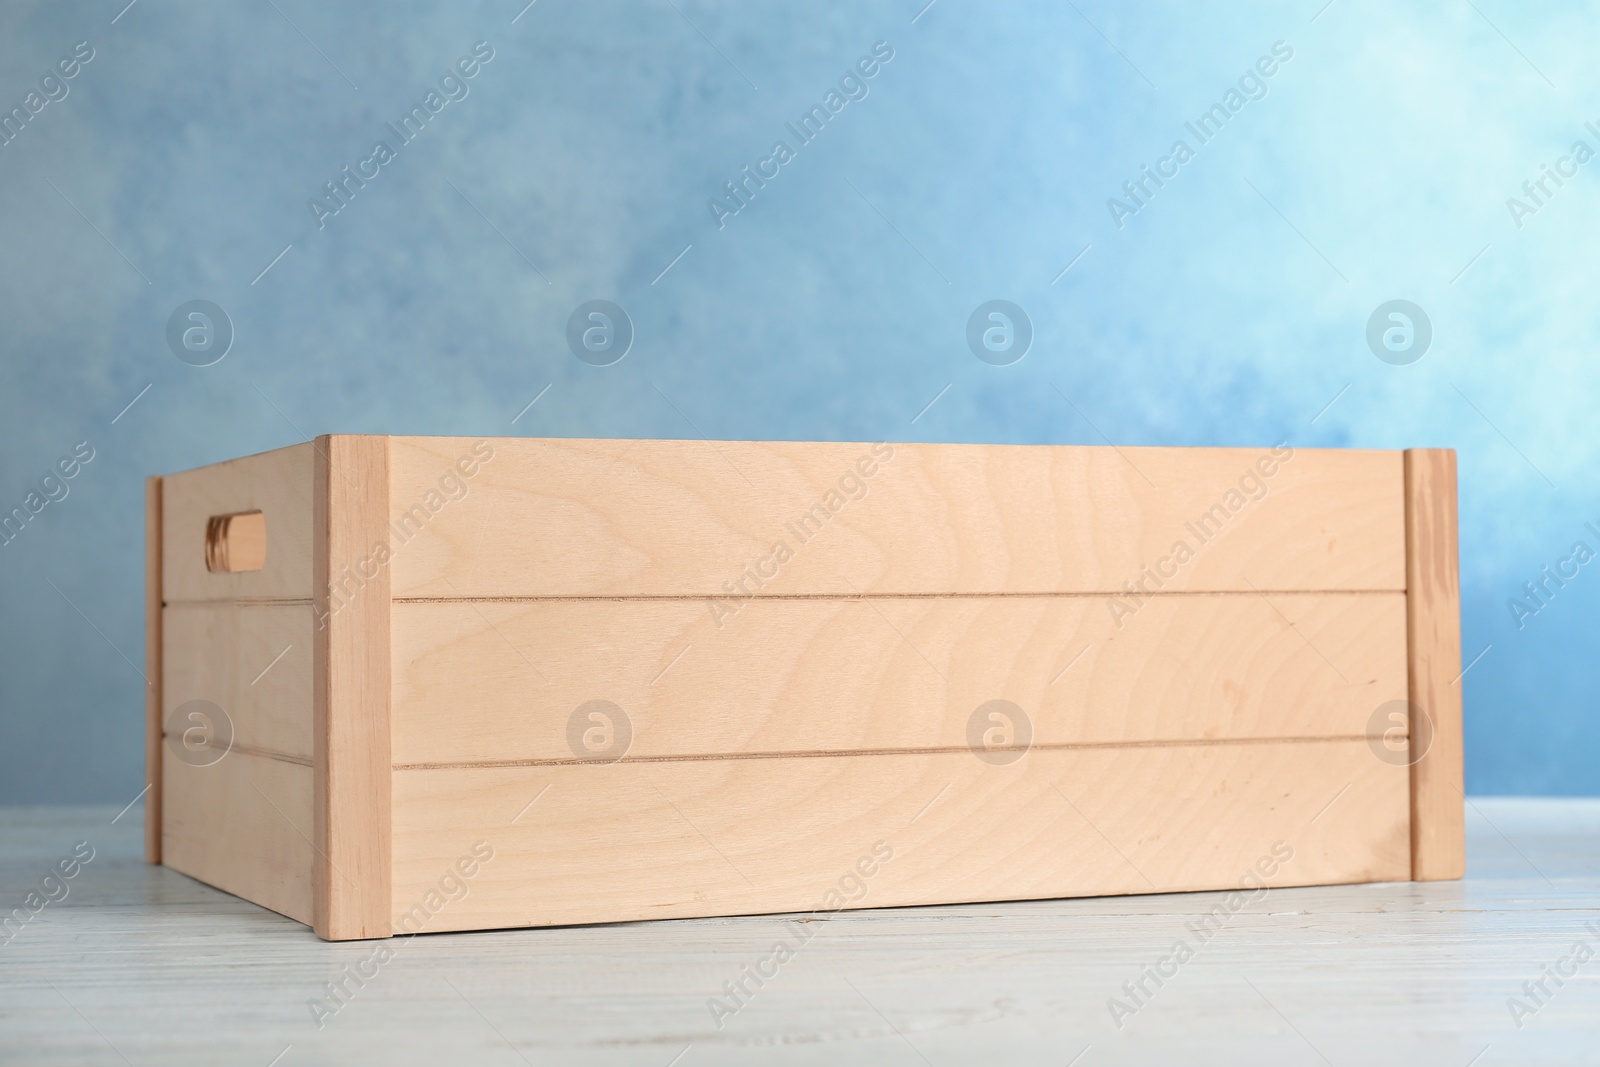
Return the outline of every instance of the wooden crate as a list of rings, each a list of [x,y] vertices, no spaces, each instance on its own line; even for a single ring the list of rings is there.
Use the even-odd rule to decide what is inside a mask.
[[[1464,863],[1455,463],[1453,452],[426,438],[337,435],[148,482],[148,858],[310,925],[324,938],[745,913],[1460,877]]]

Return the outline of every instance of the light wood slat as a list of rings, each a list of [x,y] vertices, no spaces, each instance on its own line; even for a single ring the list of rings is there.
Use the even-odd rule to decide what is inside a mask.
[[[314,928],[322,938],[338,940],[389,936],[390,864],[390,720],[389,571],[373,562],[372,550],[384,541],[389,484],[387,437],[335,435],[318,438],[314,494],[315,514],[313,555],[315,631],[313,646],[314,839],[317,845],[314,881]]]
[[[1464,790],[1460,611],[1459,596],[1456,455],[1449,449],[1413,449],[1405,452],[1407,514],[1409,693],[1413,716],[1426,715],[1428,727],[1413,721],[1409,732],[1413,746],[1420,746],[1425,733],[1432,733],[1420,756],[1413,747],[1411,778],[1413,879],[1444,880],[1461,878],[1465,872]]]
[[[162,843],[162,864],[306,924],[313,922],[312,883],[313,852],[309,835],[313,827],[311,767],[258,756],[235,750],[210,766],[195,766],[168,755],[163,764],[164,809]]]
[[[569,720],[582,703],[602,698],[621,708],[632,728],[631,756],[964,747],[972,711],[990,699],[1010,699],[1030,716],[1036,744],[1364,735],[1376,707],[1406,696],[1405,599],[1400,593],[1181,596],[1156,599],[1117,626],[1103,597],[757,600],[718,629],[703,603],[677,600],[406,603],[393,607],[394,691],[393,757],[397,765],[573,758],[594,753],[570,742]]]
[[[177,604],[163,609],[166,644],[162,723],[183,703],[195,699],[209,700],[223,708],[231,721],[235,745],[267,753],[287,755],[309,764],[313,756],[312,690],[313,616],[311,604],[257,604],[245,605]]]
[[[1263,499],[1229,498],[1271,450],[895,444],[887,461],[866,444],[494,439],[491,458],[474,464],[471,438],[393,438],[393,518],[412,515],[397,543],[392,582],[395,597],[720,595],[784,542],[791,553],[762,594],[1115,592],[1186,540],[1196,555],[1184,566],[1167,565],[1169,591],[1404,589],[1402,474],[1398,452],[1297,450],[1264,481]],[[790,526],[842,484],[862,498],[834,497],[838,509],[804,542]],[[1240,505],[1205,544],[1187,527],[1213,507]],[[856,467],[864,461],[878,464],[868,479]]]
[[[872,906],[1231,888],[1280,840],[1295,850],[1272,880],[1278,886],[1404,879],[1410,872],[1407,776],[1359,741],[1035,751],[1011,767],[988,766],[966,753],[510,768],[395,771],[395,914],[398,931],[415,905],[423,905],[428,931],[815,909],[880,839],[894,850],[856,904]],[[456,900],[440,903],[440,880],[481,841],[494,851]]]
[[[1233,909],[1223,893],[849,911],[796,928],[767,917],[582,926],[331,948],[284,920],[168,871],[141,867],[134,812],[108,826],[122,806],[13,808],[0,823],[0,882],[9,910],[76,841],[92,842],[95,857],[55,902],[0,950],[6,1001],[2,1060],[31,1065],[123,1064],[113,1047],[137,1067],[263,1067],[292,1042],[275,1067],[347,1067],[525,1067],[510,1045],[536,1064],[674,1067],[921,1067],[918,1051],[936,1066],[1024,1064],[1087,1067],[1264,1064],[1359,1067],[1493,1067],[1592,1063],[1600,1019],[1600,987],[1591,958],[1563,988],[1546,979],[1542,1007],[1522,990],[1600,926],[1600,798],[1473,798],[1467,882],[1419,887],[1408,882],[1278,890]],[[1121,985],[1141,981],[1153,999],[1117,1031],[1107,998],[1133,1003]],[[1159,986],[1145,975],[1181,938],[1197,955]],[[780,938],[799,952],[760,987],[749,980]],[[345,985],[320,1031],[307,1007],[330,980]],[[1218,935],[1199,938],[1188,929],[1219,906],[1234,912]],[[365,962],[386,946],[395,959],[376,968]],[[735,1017],[713,1015],[712,1004],[744,1007]],[[727,981],[746,983],[737,1000],[726,995]],[[1507,1003],[1523,1004],[1518,1031]]]
[[[250,598],[310,599],[312,587],[312,495],[314,446],[310,442],[171,475],[163,479],[163,581],[166,601]],[[213,573],[206,569],[205,556],[207,520],[213,516],[237,513],[260,509],[266,521],[266,558],[262,570],[233,573]]]
[[[163,720],[162,565],[162,478],[148,477],[145,484],[145,716],[145,857],[147,864],[161,863]]]

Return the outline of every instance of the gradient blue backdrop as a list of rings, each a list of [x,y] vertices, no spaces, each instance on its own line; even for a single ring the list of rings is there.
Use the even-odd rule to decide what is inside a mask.
[[[75,442],[90,441],[96,457],[0,555],[0,801],[125,801],[142,788],[141,479],[334,432],[1041,442],[1403,447],[1460,449],[1465,655],[1478,659],[1465,678],[1469,791],[1572,794],[1600,792],[1594,643],[1600,564],[1590,565],[1519,631],[1506,602],[1600,520],[1595,488],[1597,160],[1518,221],[1506,201],[1581,138],[1600,150],[1596,13],[1525,8],[1508,0],[1137,5],[902,0],[844,5],[568,2],[337,6],[298,0],[229,3],[109,0],[0,7],[0,104],[9,111],[81,40],[95,56],[0,154],[0,503],[9,510]],[[749,205],[719,229],[706,203],[881,40],[895,58]],[[1156,197],[1118,229],[1106,201],[1175,140],[1278,40],[1294,55]],[[306,205],[481,40],[496,57],[323,229]],[[568,313],[594,297],[625,306],[638,333],[629,357],[608,369],[579,363],[563,340]],[[972,357],[963,335],[972,308],[997,296],[1025,307],[1038,336],[1020,364],[994,368]],[[173,308],[198,297],[223,305],[238,331],[229,356],[206,369],[180,363],[163,338]],[[1372,309],[1398,297],[1423,306],[1436,334],[1422,361],[1400,368],[1378,361],[1364,340]]]

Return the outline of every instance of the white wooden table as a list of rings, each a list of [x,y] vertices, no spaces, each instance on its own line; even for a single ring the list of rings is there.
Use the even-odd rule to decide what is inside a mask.
[[[1441,1065],[1600,1064],[1600,959],[1573,959],[1578,941],[1600,955],[1600,800],[1475,799],[1468,808],[1469,876],[1462,882],[1275,890],[1237,913],[1204,945],[1186,927],[1223,895],[1195,894],[852,912],[812,924],[816,935],[782,966],[718,1027],[707,1001],[769,954],[786,929],[772,917],[421,936],[384,942],[323,944],[302,926],[141,860],[139,808],[110,823],[116,808],[0,808],[0,914],[23,905],[30,891],[67,892],[0,943],[0,1062],[172,1064],[633,1064],[654,1067],[757,1063],[904,1064],[1229,1064]],[[1109,1007],[1182,938],[1195,953],[1116,1026]],[[44,876],[82,840],[95,856],[65,883],[45,885]],[[344,981],[344,1004],[327,1000],[326,983]],[[1529,1009],[1513,1021],[1511,997]],[[323,997],[322,1026],[309,1005]],[[382,945],[394,958],[372,962]]]

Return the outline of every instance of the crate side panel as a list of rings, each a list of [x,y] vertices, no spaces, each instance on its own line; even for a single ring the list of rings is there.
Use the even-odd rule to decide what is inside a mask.
[[[1128,583],[1170,591],[1404,589],[1403,484],[1400,453],[1374,451],[762,442],[393,438],[393,595],[405,597],[838,595],[904,593],[1118,592]]]
[[[222,600],[246,598],[309,599],[312,592],[312,503],[314,446],[310,442],[167,476],[163,480],[163,580],[165,601]],[[206,569],[206,535],[208,518],[260,509],[266,521],[266,558],[261,570],[232,573],[213,573]]]
[[[198,765],[176,757],[170,746],[163,767],[164,809],[162,844],[162,864],[305,924],[312,922],[312,783],[310,766],[232,750],[212,765]]]
[[[1405,598],[1401,593],[1165,596],[1147,602],[1130,615],[1106,597],[759,599],[720,620],[694,600],[596,600],[408,603],[394,605],[394,761],[398,765],[588,758],[622,752],[638,757],[965,747],[978,706],[999,698],[1019,707],[1034,744],[1365,735],[1375,708],[1406,694]],[[583,706],[598,699],[616,706],[600,713],[618,721],[593,733]]]
[[[964,753],[656,762],[544,767],[395,771],[395,930],[417,932],[826,909],[1238,888],[1254,876],[1279,886],[1406,879],[1410,873],[1407,771],[1379,759],[1359,741],[1163,746],[1031,752],[1013,766],[993,766]]]
[[[191,700],[207,700],[217,705],[227,714],[235,747],[310,761],[313,755],[312,662],[313,615],[310,604],[265,604],[227,605],[180,603],[164,608],[164,631],[167,643],[163,676],[163,724],[171,724],[179,707]]]

